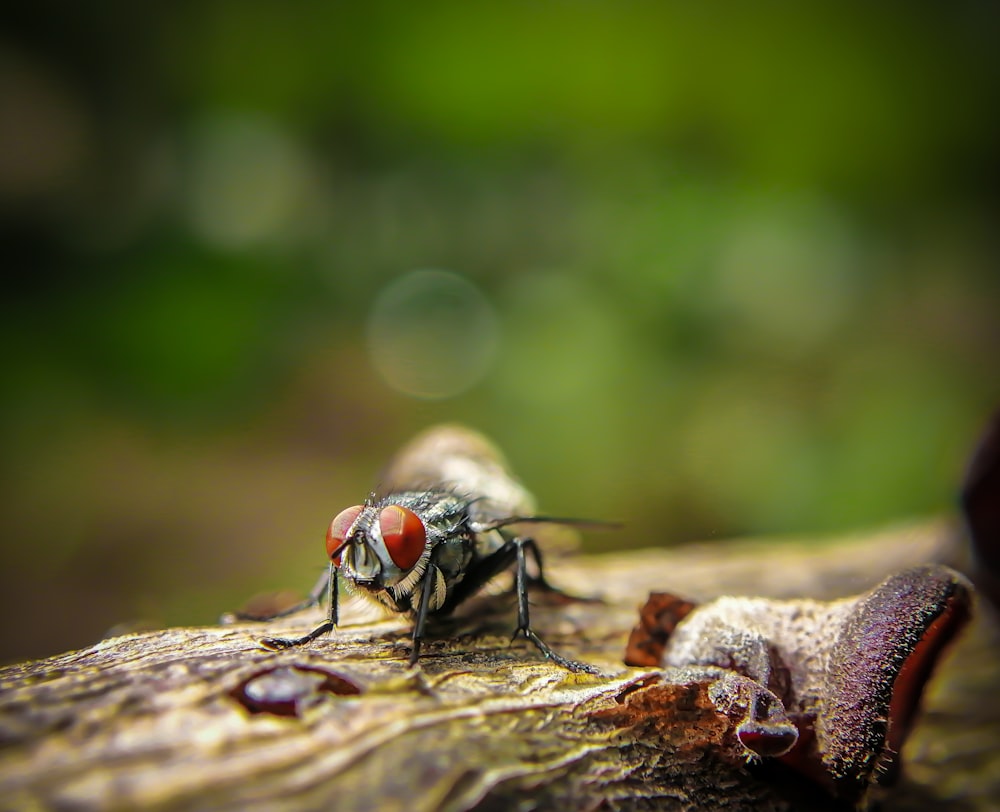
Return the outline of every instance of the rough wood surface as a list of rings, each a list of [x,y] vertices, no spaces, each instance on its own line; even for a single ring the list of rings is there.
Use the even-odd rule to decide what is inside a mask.
[[[655,670],[623,667],[620,660],[639,606],[650,590],[669,590],[700,600],[724,593],[831,598],[867,589],[889,572],[921,561],[954,561],[953,532],[946,524],[930,524],[821,544],[814,542],[734,542],[553,561],[550,578],[572,592],[601,598],[587,603],[536,595],[532,623],[559,652],[599,665],[605,676],[574,674],[541,660],[530,644],[509,642],[514,610],[508,594],[480,597],[431,629],[418,670],[406,668],[409,624],[405,618],[372,620],[348,614],[336,634],[297,651],[267,652],[255,645],[258,636],[309,629],[320,616],[316,609],[272,623],[174,629],[112,638],[80,651],[0,669],[0,808],[7,809],[512,809],[757,809],[838,808],[821,793],[775,765],[748,767],[718,758],[726,724],[696,687],[659,684]],[[947,656],[925,699],[925,712],[904,753],[904,780],[881,798],[882,810],[995,810],[1000,796],[1000,661],[996,617],[982,605],[972,626]],[[250,711],[238,689],[276,666],[295,666],[301,679],[300,704],[292,716]],[[323,676],[332,672],[361,691],[353,695]]]

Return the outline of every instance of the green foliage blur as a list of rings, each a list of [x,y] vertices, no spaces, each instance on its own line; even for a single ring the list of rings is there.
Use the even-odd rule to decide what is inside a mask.
[[[322,534],[334,513],[363,499],[390,452],[420,428],[445,419],[466,422],[495,438],[547,513],[625,520],[625,532],[587,536],[591,552],[735,535],[834,532],[950,510],[967,453],[999,397],[997,351],[1000,346],[998,20],[990,4],[556,2],[294,4],[242,2],[30,4],[6,13],[0,36],[0,229],[6,274],[1,306],[4,563],[0,580],[0,659],[38,656],[90,643],[116,622],[209,623],[259,590],[308,587],[324,564]],[[475,295],[450,308],[433,290],[371,315],[395,284],[417,270],[436,270]],[[383,349],[401,375],[430,366],[437,389],[415,394],[375,362]]]

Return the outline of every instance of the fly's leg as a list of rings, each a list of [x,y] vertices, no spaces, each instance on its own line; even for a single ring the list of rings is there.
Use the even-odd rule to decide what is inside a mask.
[[[323,572],[306,598],[290,607],[269,615],[255,615],[240,611],[227,613],[222,622],[245,621],[266,622],[288,616],[318,605],[322,600],[329,587],[329,576],[327,572]]]
[[[593,666],[563,657],[548,646],[530,627],[530,618],[528,594],[529,577],[527,572],[526,555],[525,550],[531,548],[540,574],[536,580],[545,583],[542,573],[540,556],[535,542],[530,539],[515,538],[511,542],[516,548],[515,588],[518,602],[518,624],[513,637],[522,635],[533,643],[546,658],[572,671],[596,674],[601,672]],[[554,587],[546,585],[553,591]]]
[[[536,575],[527,574],[527,582],[530,586],[546,592],[550,592],[561,593],[558,589],[549,583],[544,574],[543,560],[541,552],[536,542],[531,538],[520,540],[520,546],[530,552],[535,563]],[[519,552],[519,558],[523,556]]]
[[[567,592],[551,584],[544,575],[543,559],[540,548],[532,538],[522,539],[522,544],[531,555],[535,563],[536,575],[527,574],[527,580],[528,586],[550,594],[559,596],[570,601],[589,603],[603,603],[602,598],[582,596]]]
[[[277,637],[261,639],[258,644],[267,649],[274,650],[284,649],[306,644],[329,632],[338,624],[338,584],[336,567],[331,562],[327,579],[327,588],[330,600],[327,620],[322,623],[306,635],[296,638],[285,638]]]
[[[419,658],[421,645],[427,617],[430,610],[430,600],[435,588],[438,571],[435,565],[437,548],[433,548],[431,552],[423,579],[419,603],[416,615],[412,637],[412,647],[409,662],[410,667],[415,666]]]
[[[513,638],[522,635],[533,643],[546,657],[570,670],[596,674],[601,673],[592,666],[562,657],[546,645],[530,627],[528,592],[529,584],[537,583],[539,579],[531,577],[527,573],[526,551],[531,551],[538,571],[542,573],[541,560],[536,543],[532,539],[515,538],[505,540],[502,547],[479,561],[466,572],[465,576],[452,590],[445,603],[435,611],[446,613],[453,609],[496,575],[515,563],[515,590],[518,602],[518,625]],[[548,588],[555,592],[559,591],[541,578]],[[418,608],[418,629],[422,622]],[[425,589],[430,589],[425,582]]]

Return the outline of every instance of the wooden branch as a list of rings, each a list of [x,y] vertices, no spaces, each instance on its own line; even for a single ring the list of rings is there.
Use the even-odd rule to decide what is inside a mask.
[[[825,598],[855,593],[905,565],[952,558],[954,533],[941,522],[821,545],[807,542],[734,542],[552,561],[550,578],[563,588],[601,601],[568,601],[534,594],[533,626],[559,652],[600,666],[605,676],[575,674],[540,659],[533,646],[509,641],[514,609],[509,594],[476,599],[430,629],[419,669],[407,669],[409,623],[404,617],[370,621],[348,611],[341,629],[305,648],[274,653],[258,648],[257,637],[308,630],[320,616],[315,609],[274,623],[175,629],[111,638],[84,650],[0,669],[0,809],[351,809],[408,810],[510,809],[522,802],[541,809],[759,809],[838,808],[821,791],[777,765],[746,766],[719,756],[729,726],[698,687],[662,683],[656,670],[622,666],[625,641],[649,590],[669,590],[700,600],[724,593]],[[976,620],[947,658],[925,701],[926,711],[904,754],[905,781],[885,797],[884,810],[935,809],[987,810],[1000,794],[1000,713],[995,695],[1000,673],[996,621],[982,606]]]

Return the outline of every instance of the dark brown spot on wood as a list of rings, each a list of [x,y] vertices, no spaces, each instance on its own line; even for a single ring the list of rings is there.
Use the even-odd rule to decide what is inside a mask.
[[[334,672],[312,667],[298,666],[277,666],[257,673],[245,680],[231,692],[232,696],[252,713],[267,713],[283,716],[296,717],[328,695],[350,696],[361,694],[361,688],[350,680]]]

